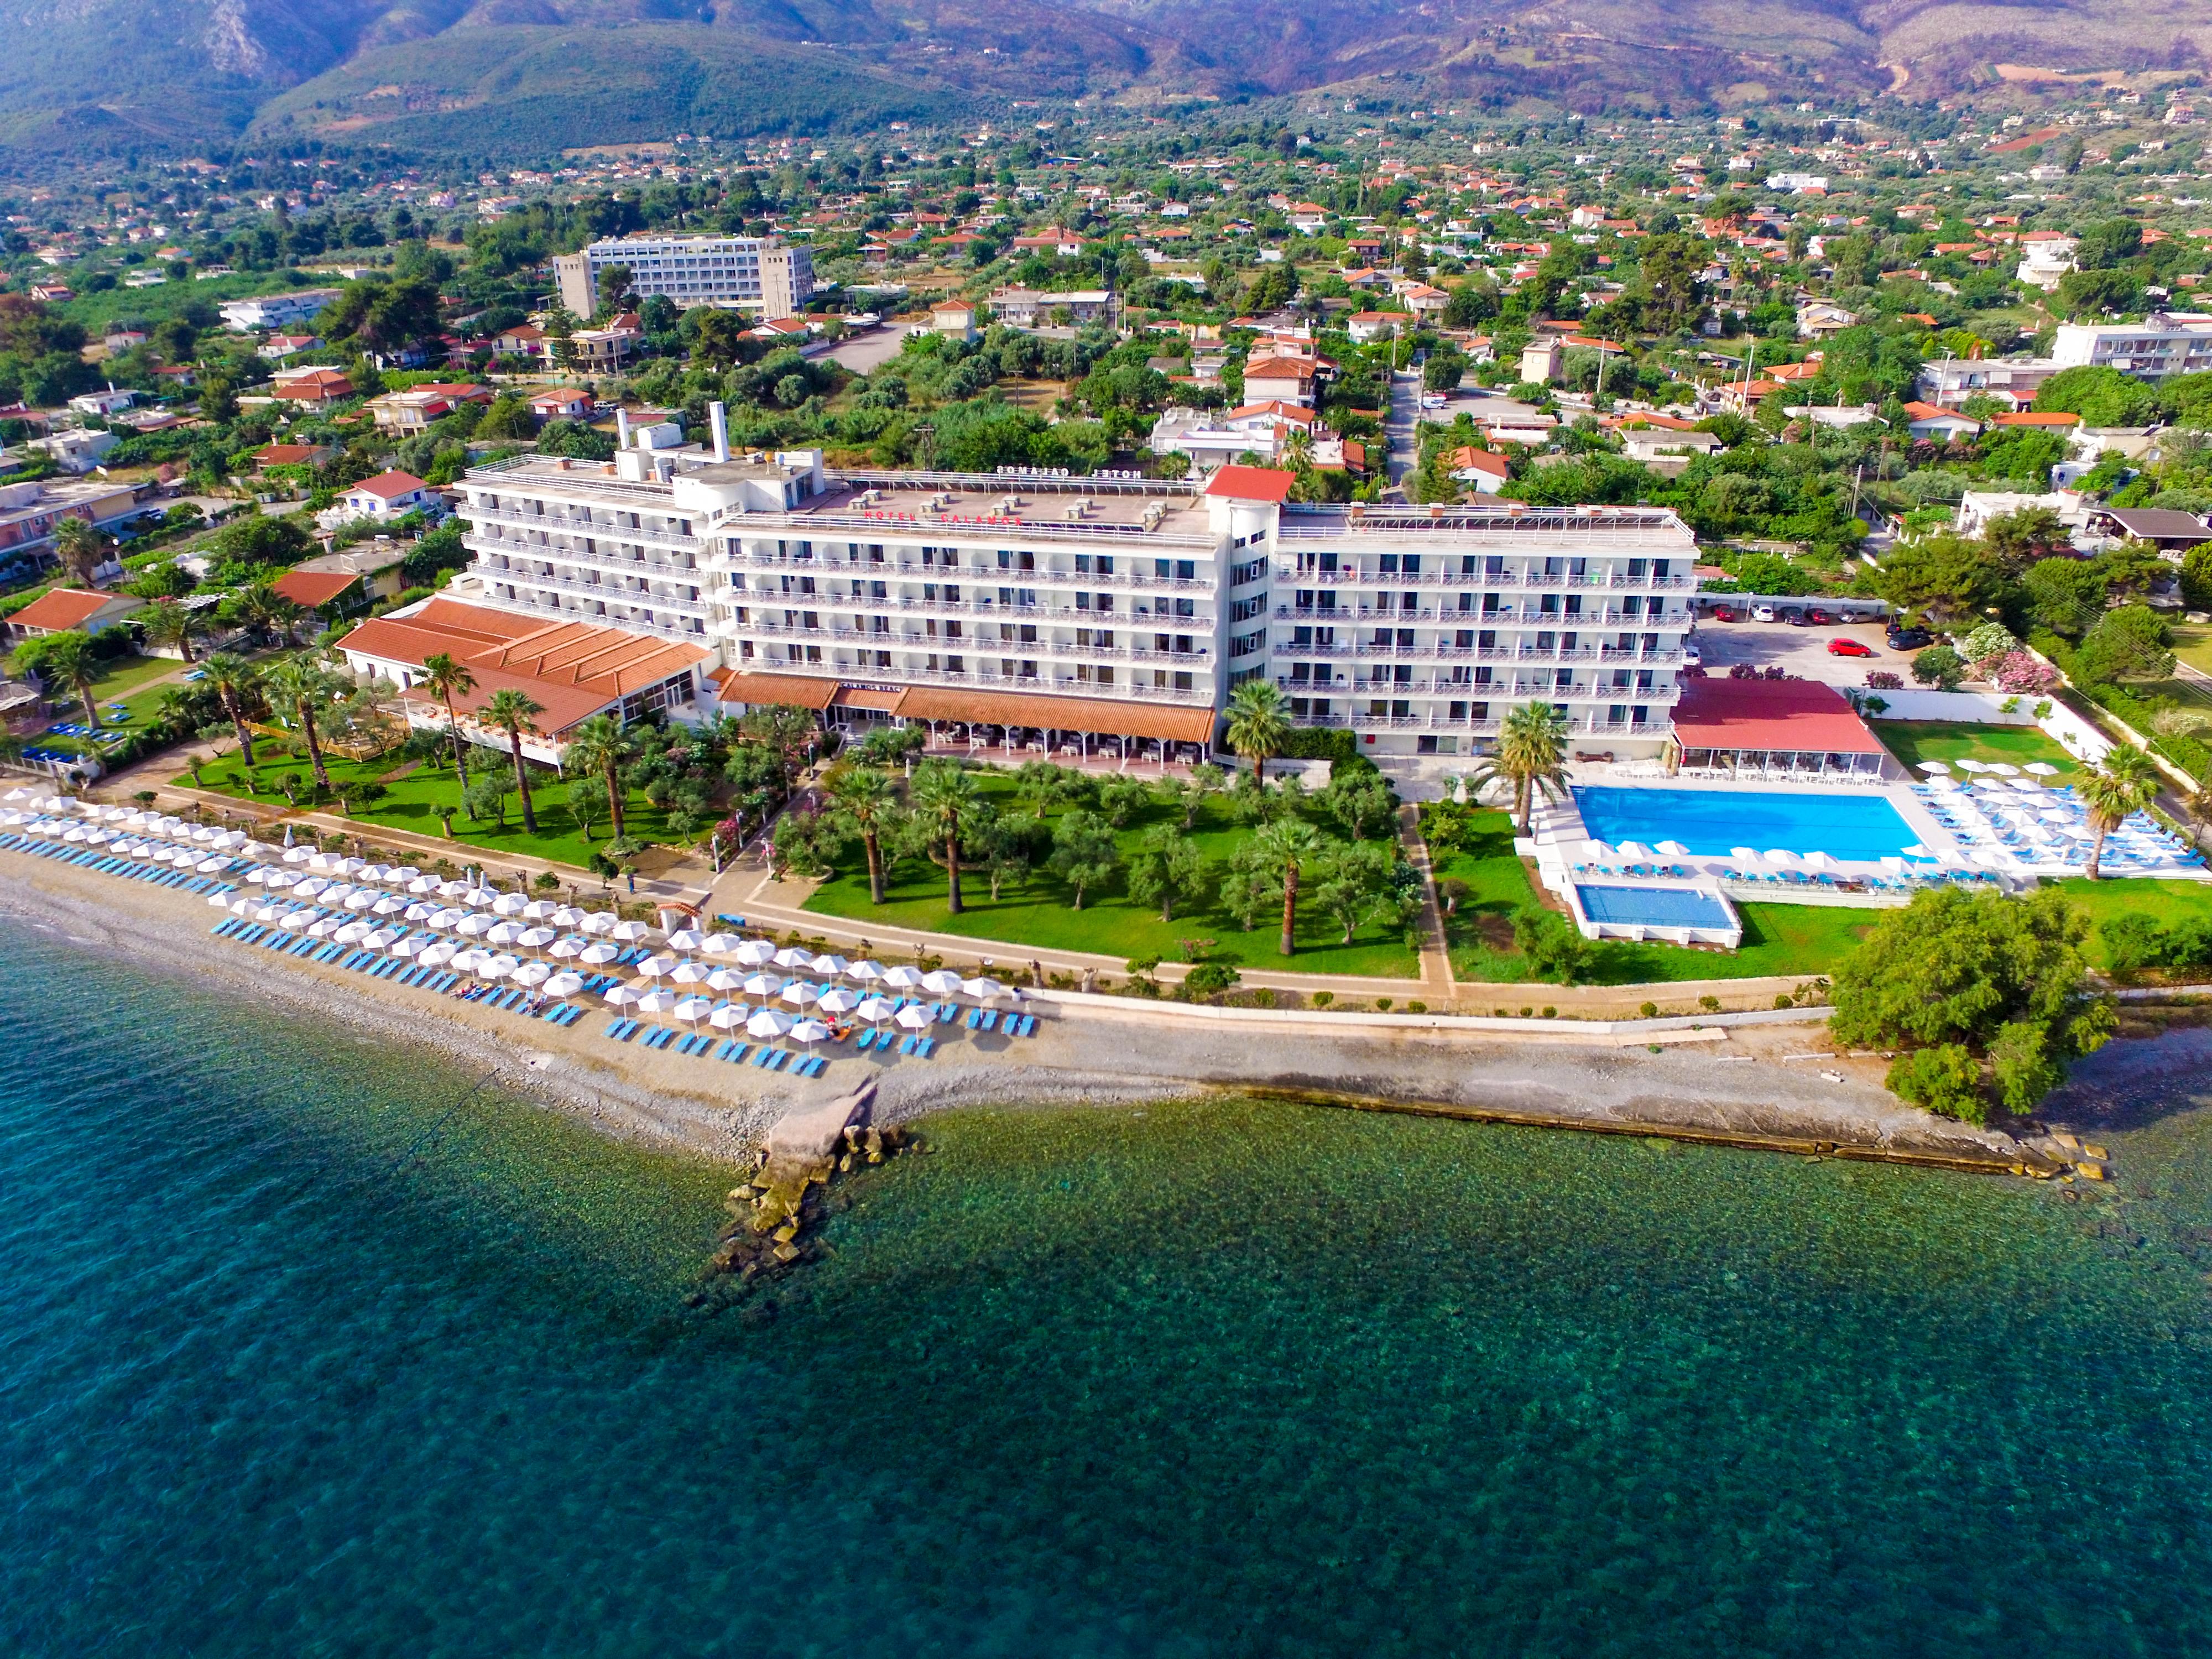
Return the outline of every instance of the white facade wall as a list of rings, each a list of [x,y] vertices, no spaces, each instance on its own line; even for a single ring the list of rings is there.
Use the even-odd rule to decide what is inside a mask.
[[[654,458],[674,476],[624,479],[539,457],[472,473],[466,482],[470,544],[489,600],[506,607],[712,643],[731,668],[826,678],[861,688],[942,687],[1218,708],[1240,680],[1265,677],[1285,691],[1298,724],[1351,728],[1376,760],[1476,753],[1514,703],[1544,701],[1567,718],[1572,747],[1656,755],[1667,738],[1690,611],[1695,544],[1680,521],[1664,511],[1306,507],[1211,496],[1186,483],[893,474],[827,477],[814,451],[717,465],[696,451]]]
[[[2212,315],[2153,313],[2141,323],[2106,325],[2061,325],[2056,331],[2051,359],[2061,368],[2090,365],[2109,367],[2139,378],[2150,379],[2212,370]]]
[[[632,287],[640,298],[665,294],[680,308],[705,305],[732,305],[758,312],[769,319],[795,315],[814,292],[810,251],[775,239],[720,236],[638,236],[599,240],[575,254],[556,258],[556,275],[563,305],[579,316],[591,316],[597,307],[596,282],[602,270],[618,264],[630,269]]]

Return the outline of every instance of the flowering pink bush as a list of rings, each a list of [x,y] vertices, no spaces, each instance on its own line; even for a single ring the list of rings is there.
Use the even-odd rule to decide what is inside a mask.
[[[1987,677],[2003,690],[2015,694],[2039,694],[2052,690],[2059,683],[2059,675],[2048,665],[2027,651],[2014,651],[1996,660],[1986,672]]]
[[[1896,672],[1885,671],[1875,671],[1867,673],[1865,684],[1868,689],[1878,690],[1892,690],[1903,689],[1902,678]]]

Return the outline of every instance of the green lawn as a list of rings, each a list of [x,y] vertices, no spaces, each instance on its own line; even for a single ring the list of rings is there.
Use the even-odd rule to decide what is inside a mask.
[[[518,799],[510,787],[506,825],[472,822],[457,809],[453,819],[453,843],[521,863],[550,860],[581,866],[611,833],[603,805],[586,839],[566,804],[567,781],[533,772],[532,782],[540,833],[530,837],[520,828]],[[393,757],[361,765],[331,756],[327,766],[336,791],[344,793],[349,785],[368,780],[385,781],[389,793],[372,803],[348,799],[350,818],[436,838],[444,835],[435,807],[459,805],[461,790],[453,769],[422,763],[401,776],[394,775],[407,764]],[[260,760],[252,770],[258,792],[250,795],[243,777],[246,770],[234,752],[203,768],[198,787],[240,798],[283,802],[276,780],[288,774],[311,783],[313,772],[303,753]],[[666,837],[665,814],[633,793],[626,803],[626,832],[635,840],[653,841]],[[178,787],[194,787],[188,772],[172,780]],[[511,785],[512,769],[501,767],[500,775]],[[266,753],[265,744],[257,741],[257,754]]]
[[[1590,982],[1609,986],[1766,976],[1829,975],[1879,917],[1865,909],[1753,902],[1737,904],[1744,928],[1743,945],[1734,953],[1615,940],[1599,943],[1593,952]],[[1476,845],[1436,859],[1438,885],[1455,878],[1467,883],[1471,891],[1445,921],[1454,975],[1466,982],[1524,983],[1531,979],[1523,957],[1512,945],[1510,927],[1514,913],[1539,904],[1523,862],[1512,852],[1510,816],[1502,811],[1478,815]]]
[[[152,681],[184,668],[180,661],[172,658],[131,655],[118,659],[94,684],[94,696],[102,702],[117,700]]]
[[[2094,965],[2104,966],[2104,951],[2094,925],[2122,914],[2148,913],[2166,925],[2212,919],[2212,884],[2176,880],[2151,880],[2134,878],[2101,879],[2095,882],[2079,877],[2045,882],[2045,886],[2055,886],[2088,915],[2094,924],[2085,953]]]
[[[857,842],[851,855],[806,902],[810,911],[865,922],[893,938],[902,930],[925,930],[1025,947],[1094,953],[1123,958],[1157,956],[1166,961],[1183,960],[1182,939],[1213,939],[1215,957],[1248,968],[1391,978],[1418,978],[1418,957],[1400,931],[1370,923],[1357,930],[1351,945],[1341,943],[1341,930],[1325,916],[1301,912],[1295,957],[1285,959],[1276,950],[1280,920],[1247,933],[1209,901],[1164,924],[1155,909],[1133,905],[1119,874],[1103,891],[1087,892],[1083,910],[1074,910],[1071,890],[1040,865],[1021,884],[1007,883],[994,903],[986,875],[963,872],[963,913],[956,917],[947,912],[945,876],[937,866],[917,859],[899,863],[890,872],[885,904],[872,905]],[[1217,797],[1200,806],[1192,837],[1218,870],[1249,831],[1234,824]],[[1125,860],[1150,826],[1168,821],[1175,809],[1155,805],[1133,814],[1119,836]],[[1009,775],[979,772],[980,788],[1004,811],[1032,811],[1015,799]],[[1341,839],[1333,823],[1311,809],[1308,817],[1326,836]]]
[[[2063,747],[2034,726],[2010,726],[1963,722],[1877,720],[1869,722],[1878,737],[1901,763],[1918,775],[1918,762],[1936,759],[1954,764],[1961,759],[2022,765],[2037,761],[2047,762],[2067,774],[2078,769],[2079,763]]]
[[[2207,673],[2212,673],[2212,625],[2180,623],[2172,627],[2173,651],[2178,659]]]

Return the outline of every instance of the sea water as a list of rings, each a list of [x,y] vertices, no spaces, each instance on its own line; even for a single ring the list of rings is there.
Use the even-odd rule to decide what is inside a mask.
[[[1253,1102],[949,1114],[924,1126],[929,1150],[841,1183],[824,1261],[747,1303],[694,1307],[729,1171],[609,1142],[450,1066],[33,938],[0,959],[0,1650],[9,1654],[1179,1656],[2181,1654],[2212,1646],[2212,1376],[2202,1254],[2212,1233],[2212,1129],[2187,1099],[2119,1149],[2128,1190],[2078,1203],[2018,1182]]]

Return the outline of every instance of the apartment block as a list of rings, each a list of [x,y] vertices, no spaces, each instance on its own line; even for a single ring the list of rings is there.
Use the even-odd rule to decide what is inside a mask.
[[[1673,514],[1649,508],[1317,507],[1288,503],[1289,473],[1231,465],[1202,482],[1052,476],[827,471],[817,451],[732,457],[724,446],[672,445],[659,428],[631,438],[611,465],[531,456],[472,471],[465,481],[473,582],[493,605],[712,644],[719,703],[799,702],[842,725],[888,717],[955,728],[1028,729],[1082,744],[1203,744],[1234,685],[1260,677],[1280,685],[1299,724],[1352,729],[1364,751],[1399,772],[1478,751],[1516,702],[1549,702],[1569,723],[1575,748],[1656,757],[1668,739],[1692,586],[1693,538]]]
[[[592,316],[598,307],[597,284],[600,272],[617,264],[629,269],[632,289],[641,299],[664,294],[680,308],[704,306],[735,307],[772,319],[799,315],[815,289],[810,252],[805,246],[787,245],[776,238],[639,235],[598,240],[577,253],[556,256],[554,264],[556,288],[562,307],[580,318]]]
[[[2051,358],[2057,368],[2091,365],[2109,367],[2142,379],[2161,379],[2170,375],[2212,371],[2212,314],[2154,312],[2141,322],[2104,325],[2063,324],[2057,328]]]

